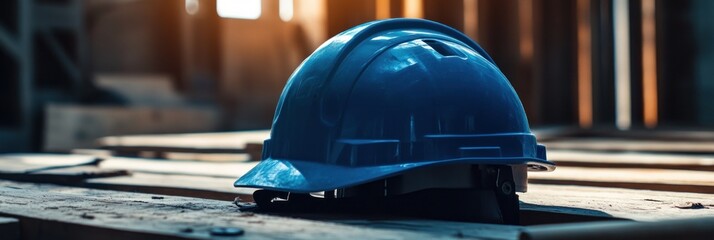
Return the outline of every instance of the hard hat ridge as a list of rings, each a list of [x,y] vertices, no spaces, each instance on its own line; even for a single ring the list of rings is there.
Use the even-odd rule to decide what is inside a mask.
[[[438,23],[416,19],[390,19],[363,24],[335,36],[320,47],[297,68],[288,81],[277,106],[270,138],[265,141],[261,163],[235,182],[236,187],[253,187],[292,192],[313,192],[344,188],[402,173],[411,169],[450,164],[529,165],[532,170],[553,170],[554,164],[546,160],[545,148],[537,143],[535,137],[530,131],[523,107],[514,89],[489,56],[480,46],[458,31]]]

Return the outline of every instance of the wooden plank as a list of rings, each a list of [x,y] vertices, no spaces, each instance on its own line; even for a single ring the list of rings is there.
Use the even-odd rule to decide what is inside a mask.
[[[523,200],[521,216],[523,224],[534,224],[589,221],[602,220],[617,218],[647,219],[665,219],[673,217],[696,217],[696,211],[692,212],[687,209],[670,208],[674,210],[661,215],[656,211],[638,211],[639,208],[629,209],[620,205],[632,202],[641,206],[653,205],[653,208],[672,207],[666,204],[686,204],[686,201],[673,201],[685,199],[709,204],[706,200],[713,195],[670,192],[662,192],[622,189],[573,186],[566,187],[554,185],[530,184],[528,193],[521,193],[521,200]],[[231,185],[235,178],[228,178],[174,175],[143,173],[136,173],[130,177],[106,178],[88,180],[89,187],[97,187],[102,184],[101,188],[131,191],[138,189],[143,192],[162,194],[188,196],[226,196],[216,199],[229,200],[233,196],[238,196],[245,200],[250,200],[251,189],[232,189]],[[593,193],[600,193],[619,200],[618,204],[605,206],[599,209],[590,209],[589,205],[592,199],[586,198]],[[647,201],[641,201],[659,195],[669,196],[663,200]],[[184,195],[169,192],[176,188],[190,191]],[[571,196],[565,193],[558,193],[559,191],[581,193]],[[536,205],[528,201],[535,200],[542,200]],[[134,188],[123,188],[128,185]]]
[[[245,201],[252,201],[252,195],[253,189],[241,188],[234,188],[232,184],[235,178],[212,177],[146,173],[135,173],[130,176],[95,179],[90,179],[80,186],[91,188],[148,193],[179,196],[194,197],[221,200],[233,200],[238,197]],[[563,209],[556,207],[550,208],[546,207],[534,208],[526,204],[522,208],[521,218],[525,219],[524,223],[530,224],[539,223],[594,221],[599,220],[608,220],[614,217],[600,212],[579,210],[572,208]],[[316,214],[291,214],[292,217],[323,220],[328,219],[336,222],[354,224],[360,224],[356,216],[347,216]],[[364,216],[365,219],[374,216]]]
[[[58,168],[87,165],[97,165],[99,161],[96,157],[89,156],[71,155],[61,154],[0,154],[0,163],[4,167],[0,168],[0,172],[9,173],[21,173],[37,171],[45,169]]]
[[[252,143],[262,144],[263,141],[269,138],[270,130],[257,130],[253,131],[226,132],[206,133],[182,134],[165,134],[143,135],[113,136],[100,138],[98,142],[101,147],[118,147],[122,146],[127,147],[131,146],[152,147],[192,148],[195,149],[224,149],[228,150],[245,149],[247,144]]]
[[[257,130],[255,131],[225,132],[215,133],[179,134],[120,136],[105,137],[98,140],[100,146],[104,149],[113,151],[116,156],[126,156],[131,157],[138,156],[142,153],[154,153],[155,157],[171,159],[178,153],[213,154],[239,154],[244,153],[248,154],[248,160],[260,160],[261,156],[263,141],[269,138],[270,130]],[[214,157],[198,155],[195,160],[205,160],[218,159]],[[225,160],[246,160],[237,156],[230,156],[222,158]]]
[[[570,150],[612,151],[624,151],[647,152],[651,152],[688,153],[705,153],[707,154],[714,153],[714,141],[673,141],[651,140],[632,140],[612,138],[560,138],[557,140],[542,143],[549,149]]]
[[[105,189],[141,192],[225,200],[232,200],[239,195],[244,200],[252,200],[252,191],[245,189],[235,189],[232,185],[235,177],[248,170],[244,168],[240,172],[224,171],[224,169],[232,169],[223,164],[206,164],[199,162],[176,162],[161,160],[131,159],[111,159],[100,168],[94,165],[99,165],[101,161],[90,156],[59,154],[7,154],[0,156],[0,179],[33,182],[55,183],[69,185]],[[202,176],[198,174],[215,175],[211,170],[221,170],[218,175],[227,175],[222,177]],[[197,173],[193,176],[187,175],[167,174],[172,172]],[[134,166],[139,166],[137,172],[129,175],[126,168],[138,168]],[[153,172],[165,172],[161,174],[147,173]],[[228,166],[237,166],[233,164]]]
[[[708,193],[714,193],[714,172],[693,171],[683,170],[649,169],[626,169],[604,168],[562,167],[558,167],[556,171],[547,173],[535,172],[529,173],[529,183],[541,183],[567,185],[597,186],[657,190],[681,192]]]
[[[242,212],[231,202],[203,199],[88,189],[41,184],[31,184],[6,181],[0,181],[0,214],[15,217],[23,222],[22,235],[27,238],[88,239],[92,238],[115,239],[179,239],[211,239],[210,229],[216,227],[230,227],[244,229],[244,237],[251,239],[313,239],[317,238],[340,239],[445,239],[470,238],[512,239],[519,234],[521,227],[491,225],[487,226],[497,230],[485,232],[473,230],[484,224],[469,223],[455,224],[450,230],[436,229],[415,222],[412,230],[360,227],[339,224],[265,215]]]
[[[118,169],[105,169],[94,166],[79,166],[77,167],[73,167],[53,169],[40,171],[36,171],[28,173],[0,173],[0,179],[42,183],[71,184],[77,184],[87,179],[120,176],[125,176],[129,174],[129,171]]]
[[[126,158],[118,157],[104,159],[100,165],[101,168],[122,169],[138,172],[190,175],[222,177],[235,178],[244,174],[257,164],[257,162],[211,162],[189,161],[176,161],[156,159]]]
[[[133,151],[123,152],[122,147],[119,147],[120,150],[114,151],[107,149],[74,149],[69,152],[69,154],[82,155],[88,155],[95,156],[99,158],[110,158],[115,156],[128,157],[132,157],[176,160],[195,161],[224,162],[230,162],[249,161],[253,159],[252,155],[253,153],[246,149],[247,153],[215,153],[213,152],[199,153],[189,150],[182,152],[161,151],[148,147],[146,151]],[[256,153],[256,156],[259,160],[260,153]]]
[[[108,178],[88,179],[85,183],[79,186],[84,187],[102,189],[124,191],[149,193],[165,195],[181,196],[228,201],[233,201],[237,197],[244,201],[252,201],[252,194],[254,190],[242,188],[236,188],[232,186],[236,178],[196,176],[169,174],[160,174],[136,172],[129,176],[125,176]]]
[[[333,222],[372,228],[389,229],[396,229],[412,231],[428,232],[454,236],[458,238],[473,239],[517,239],[519,235],[513,235],[518,234],[525,228],[519,226],[487,224],[480,224],[457,222],[429,220],[417,219],[393,220],[388,220],[354,219],[349,220],[337,220]]]
[[[529,184],[528,192],[519,195],[522,202],[521,208],[528,211],[561,212],[572,214],[584,214],[596,216],[607,216],[614,218],[630,219],[640,221],[654,221],[683,218],[690,218],[714,216],[714,195],[709,194],[626,189],[603,187],[570,186],[535,184]],[[534,222],[528,219],[521,219],[526,225]]]
[[[132,191],[172,195],[201,197],[224,200],[230,200],[235,196],[239,196],[245,200],[249,200],[250,189],[232,189],[231,185],[235,178],[242,175],[255,165],[255,162],[241,163],[220,163],[121,158],[109,158],[99,166],[114,168],[128,168],[134,171],[134,176],[94,179],[87,181],[84,187]],[[589,221],[615,218],[656,219],[671,217],[690,217],[692,213],[699,213],[688,209],[670,209],[675,211],[660,216],[658,211],[638,211],[636,207],[632,210],[615,205],[598,209],[590,209],[591,196],[596,193],[604,193],[611,196],[602,198],[605,203],[609,199],[624,195],[623,205],[630,201],[637,203],[625,206],[643,206],[649,202],[640,200],[664,194],[672,199],[689,199],[706,204],[713,204],[700,199],[711,198],[711,195],[669,192],[659,192],[609,188],[597,188],[572,186],[565,190],[544,191],[550,189],[559,189],[564,186],[533,184],[541,176],[550,176],[570,172],[568,167],[561,167],[553,173],[531,173],[531,181],[529,192],[521,195],[523,201],[521,218],[525,224],[570,221]],[[706,182],[708,178],[688,180],[690,171],[684,171],[684,175],[677,175],[675,181],[695,181]],[[551,196],[550,198],[535,205],[529,202],[535,196]],[[604,169],[605,176],[597,175],[599,179],[612,179],[608,175],[612,169]],[[662,176],[656,175],[648,177],[639,177],[644,181],[653,181]],[[632,172],[619,171],[621,176],[636,175]],[[584,192],[573,197],[563,192]],[[640,199],[627,198],[633,194]],[[687,203],[679,201],[679,205]],[[587,176],[590,174],[575,174]]]
[[[556,171],[547,173],[534,172],[530,174],[531,183],[573,184],[630,188],[675,191],[712,193],[714,184],[710,179],[714,179],[714,173],[706,172],[676,170],[636,169],[586,168],[568,167],[559,167]],[[124,169],[141,172],[221,177],[234,178],[244,174],[257,164],[256,162],[220,163],[198,162],[180,161],[182,162],[126,158],[110,158],[101,163],[102,168]]]
[[[669,239],[710,239],[714,233],[714,217],[671,220],[645,223],[628,221],[614,221],[590,223],[564,224],[540,226],[528,228],[520,235],[520,239],[538,240],[543,239],[555,240],[560,239]]]
[[[714,141],[714,131],[709,131],[696,128],[673,130],[630,130],[626,131],[614,130],[610,128],[600,129],[596,128],[590,129],[584,129],[576,127],[567,127],[557,126],[559,127],[536,128],[531,130],[539,137],[539,140],[550,141],[566,138],[578,138],[582,139],[591,138],[611,138],[615,139],[642,140],[649,140],[654,139],[670,141],[686,141],[690,142],[703,141]]]
[[[150,106],[140,107],[84,106],[65,105],[48,105],[45,110],[46,119],[45,124],[44,150],[49,151],[62,152],[77,148],[87,148],[96,147],[95,139],[106,136],[145,133],[157,133],[193,132],[210,131],[216,129],[218,125],[219,117],[217,112],[214,108],[177,106],[155,107]]]
[[[145,146],[108,146],[102,148],[109,151],[110,151],[112,156],[149,158],[156,158],[176,160],[189,160],[212,161],[238,161],[259,160],[259,155],[254,157],[245,149],[204,148],[165,147]]]
[[[122,157],[106,157],[97,162],[97,157],[85,155],[59,154],[11,154],[7,155],[0,155],[0,172],[22,173],[30,171],[34,171],[51,168],[60,168],[70,166],[90,165],[96,163],[103,169],[118,169],[136,172],[142,172],[189,175],[222,177],[235,178],[244,174],[257,164],[257,162],[213,162],[191,161],[175,161],[160,159],[126,158]]]
[[[96,74],[94,81],[97,87],[119,95],[125,101],[127,105],[134,106],[164,106],[185,104],[185,99],[176,90],[173,85],[175,81],[170,75],[166,74]]]
[[[4,179],[33,182],[60,183],[66,184],[79,182],[86,179],[93,178],[107,177],[128,175],[127,171],[119,169],[100,168],[97,166],[101,160],[91,157],[72,156],[41,154],[24,155],[15,154],[13,155],[4,155],[0,156],[0,179]]]
[[[0,234],[2,235],[2,239],[13,240],[19,240],[20,238],[20,227],[19,220],[14,218],[0,217]]]
[[[714,157],[709,155],[693,155],[657,153],[609,152],[582,151],[566,150],[548,150],[548,159],[555,162],[559,167],[564,166],[607,168],[647,168],[670,169],[686,170],[705,171],[714,171]]]

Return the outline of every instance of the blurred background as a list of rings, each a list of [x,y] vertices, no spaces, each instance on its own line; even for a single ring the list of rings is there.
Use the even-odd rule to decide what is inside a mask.
[[[714,1],[702,0],[667,1],[663,0],[459,0],[2,0],[0,7],[0,152],[37,151],[59,152],[92,146],[97,138],[114,135],[231,131],[269,128],[278,97],[289,75],[300,62],[329,37],[358,24],[377,19],[404,17],[430,19],[452,26],[474,39],[488,51],[519,93],[533,129],[563,128],[619,132],[706,130],[714,125],[714,64],[714,25],[709,14],[714,13]]]

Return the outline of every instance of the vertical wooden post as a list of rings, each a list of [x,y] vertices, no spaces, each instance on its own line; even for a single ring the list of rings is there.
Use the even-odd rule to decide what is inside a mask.
[[[591,35],[590,12],[590,0],[577,0],[577,16],[577,59],[578,113],[578,123],[581,128],[590,128],[593,123],[593,108],[592,85],[592,54]]]

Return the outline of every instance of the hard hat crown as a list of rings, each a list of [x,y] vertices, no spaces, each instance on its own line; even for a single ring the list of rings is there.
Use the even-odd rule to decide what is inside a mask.
[[[327,41],[297,68],[286,84],[277,107],[270,139],[265,141],[262,163],[236,182],[236,186],[249,186],[294,191],[319,191],[344,187],[386,176],[417,167],[437,164],[458,163],[481,164],[529,164],[535,168],[547,169],[553,165],[545,159],[545,149],[538,145],[530,131],[523,107],[514,89],[489,56],[475,43],[456,30],[431,21],[411,19],[393,19],[367,23],[348,30]],[[265,174],[278,178],[267,179]]]

